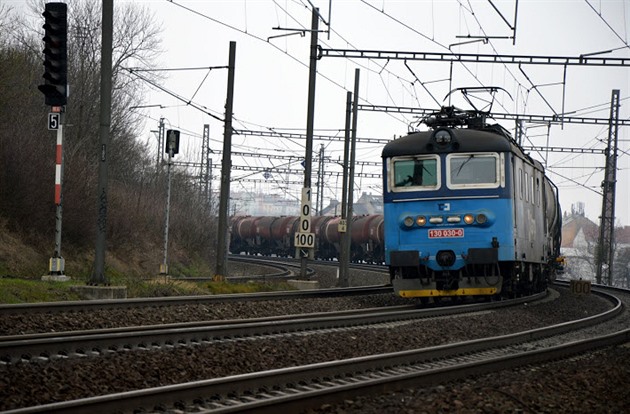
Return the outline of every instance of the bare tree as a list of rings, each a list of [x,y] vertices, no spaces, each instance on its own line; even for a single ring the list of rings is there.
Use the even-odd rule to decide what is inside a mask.
[[[11,100],[12,106],[4,105],[0,109],[0,160],[6,160],[0,172],[0,195],[7,194],[0,206],[0,215],[3,211],[17,220],[11,220],[16,226],[23,220],[23,226],[35,225],[45,229],[51,217],[46,200],[52,200],[53,188],[51,184],[54,171],[54,140],[45,128],[46,107],[36,85],[43,83],[43,1],[30,1],[30,13],[17,14],[4,5],[0,6],[0,70],[3,80],[0,89],[3,97]],[[64,148],[64,206],[64,233],[79,242],[90,240],[95,221],[95,192],[96,170],[94,166],[98,153],[98,127],[100,60],[101,2],[96,0],[69,2],[68,23],[68,76],[70,93],[67,106]],[[135,4],[123,3],[116,8],[114,56],[116,63],[112,104],[111,181],[122,180],[133,186],[136,172],[144,167],[147,149],[136,138],[144,122],[128,108],[142,103],[144,86],[122,69],[124,65],[151,67],[161,51],[159,25],[148,10]],[[113,212],[111,219],[115,222],[117,213]]]
[[[9,42],[9,35],[15,31],[15,20],[13,19],[14,15],[13,9],[5,4],[0,4],[0,49],[5,49]]]
[[[0,95],[13,105],[0,105],[0,219],[5,219],[13,230],[32,235],[41,243],[50,243],[54,226],[53,186],[55,143],[54,136],[45,128],[47,108],[37,86],[43,82],[42,1],[33,1],[31,16],[14,16],[5,6],[0,6]],[[154,68],[160,52],[160,26],[148,10],[135,4],[118,3],[115,11],[113,83],[110,159],[110,194],[108,216],[108,239],[117,253],[126,257],[144,256],[143,262],[157,266],[161,252],[154,247],[161,241],[164,218],[165,177],[155,174],[153,152],[138,137],[144,122],[130,107],[142,104],[146,85],[127,69]],[[96,216],[96,196],[99,112],[101,5],[97,0],[69,2],[68,23],[68,77],[70,94],[68,99],[64,143],[64,242],[85,249],[93,245]],[[215,236],[213,218],[200,201],[193,184],[196,178],[176,169],[173,179],[174,187],[172,203],[172,242],[178,245],[173,250],[172,259],[186,261],[193,257],[212,261]],[[147,77],[157,80],[160,73],[150,72]]]

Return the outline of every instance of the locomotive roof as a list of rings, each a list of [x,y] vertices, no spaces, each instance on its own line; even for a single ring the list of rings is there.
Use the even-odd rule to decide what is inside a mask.
[[[524,155],[521,150],[510,137],[498,132],[494,129],[450,128],[438,128],[441,129],[446,129],[452,134],[454,144],[444,146],[436,144],[433,137],[436,130],[416,132],[390,142],[384,146],[382,153],[383,158],[395,156],[423,154],[461,152],[483,152],[487,151],[496,152],[515,152],[521,155]]]

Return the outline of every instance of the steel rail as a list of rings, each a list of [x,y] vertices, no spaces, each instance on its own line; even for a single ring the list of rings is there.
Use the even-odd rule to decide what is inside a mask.
[[[142,298],[112,299],[47,302],[10,304],[0,304],[0,317],[7,314],[52,313],[86,311],[91,311],[95,309],[112,309],[117,308],[124,309],[142,307],[158,307],[250,301],[258,300],[260,301],[305,298],[337,297],[342,296],[379,294],[392,292],[392,287],[388,285],[375,285],[344,288],[335,288],[310,290],[265,292],[238,294],[160,297]],[[293,273],[286,268],[300,266],[282,258],[242,257],[235,255],[231,255],[228,260],[238,262],[244,262],[283,269],[275,274],[267,275],[268,279],[279,277],[284,277]],[[256,279],[265,279],[265,275],[246,277],[228,277],[228,280],[237,281]],[[307,275],[311,277],[316,273],[312,268],[307,268]],[[206,278],[194,278],[198,281],[204,281]],[[316,265],[329,265],[325,261]],[[181,280],[194,280],[188,277]]]
[[[258,301],[289,299],[294,298],[304,298],[331,297],[349,295],[366,295],[392,292],[391,286],[374,286],[296,291],[286,291],[238,294],[162,297],[119,299],[108,299],[84,301],[46,302],[33,303],[5,304],[0,305],[0,317],[4,314],[21,314],[38,312],[45,313],[51,313],[81,311],[99,309],[178,306],[185,305],[221,303],[260,300]]]
[[[299,266],[289,262],[284,262],[276,260],[278,258],[266,258],[247,256],[243,257],[239,255],[230,255],[229,260],[233,262],[239,262],[259,265],[265,267],[275,268],[279,272],[245,276],[227,276],[226,279],[229,282],[236,282],[240,283],[252,280],[265,280],[288,279],[296,276],[296,273],[289,268],[299,268]],[[207,276],[209,277],[179,277],[175,280],[199,282],[204,281],[210,281],[214,280],[213,277]],[[307,277],[312,277],[316,274],[315,270],[311,268],[307,268]]]
[[[393,291],[391,285],[376,285],[359,287],[320,289],[293,291],[284,291],[235,294],[162,297],[120,299],[84,300],[75,301],[4,304],[0,304],[0,317],[7,314],[52,313],[86,311],[92,311],[96,309],[102,309],[150,307],[158,307],[223,303],[250,301],[261,301],[306,298],[316,298],[389,293]]]
[[[395,389],[407,384],[422,385],[454,379],[466,375],[477,374],[560,358],[601,347],[628,341],[630,337],[630,327],[584,340],[574,341],[558,338],[559,344],[545,345],[539,340],[553,336],[557,336],[613,318],[624,311],[621,301],[609,295],[616,305],[613,309],[598,315],[569,322],[508,335],[444,345],[434,347],[267,371],[107,395],[8,411],[7,414],[46,413],[84,413],[132,412],[136,410],[173,407],[181,411],[192,410],[205,413],[254,412],[258,413],[275,412],[318,405],[334,396],[347,396],[366,391]]]
[[[0,364],[8,364],[32,362],[43,362],[54,359],[79,358],[123,351],[153,349],[163,347],[186,346],[194,346],[232,338],[259,338],[263,336],[329,329],[345,329],[353,327],[413,320],[483,311],[512,306],[543,299],[547,294],[543,292],[536,295],[506,301],[425,309],[416,309],[411,305],[394,307],[282,316],[252,319],[180,323],[174,324],[78,331],[8,336],[0,337]]]
[[[158,307],[237,302],[250,301],[262,301],[301,298],[311,298],[334,297],[358,295],[370,295],[392,292],[392,287],[388,285],[375,285],[344,288],[337,288],[291,291],[285,291],[216,295],[177,296],[142,298],[112,299],[88,300],[7,304],[0,304],[0,315],[36,313],[51,313],[89,311],[96,309],[110,309],[117,308],[124,309],[144,307]],[[230,260],[253,262],[265,266],[274,266],[280,268],[295,265],[277,261],[273,264],[270,260],[245,258],[238,258],[230,257]],[[252,276],[227,278],[237,280],[251,280]],[[268,280],[277,276],[275,275],[267,275]],[[312,276],[314,271],[310,268],[308,274]],[[264,275],[254,277],[264,279]],[[198,278],[197,281],[203,281],[203,278]]]

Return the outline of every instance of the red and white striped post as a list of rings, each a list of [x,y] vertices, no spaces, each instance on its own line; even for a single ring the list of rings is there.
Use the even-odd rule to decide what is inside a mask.
[[[56,154],[55,179],[55,206],[62,206],[61,200],[62,182],[63,158],[63,125],[60,125],[57,134]],[[58,251],[56,248],[56,254]]]
[[[55,219],[55,247],[53,256],[49,259],[49,271],[48,275],[43,276],[43,280],[55,280],[62,281],[70,279],[64,274],[65,270],[65,261],[61,254],[62,211],[63,156],[63,114],[62,107],[52,107],[52,111],[49,115],[48,128],[57,132],[56,152],[55,161],[55,181],[54,200],[56,208]]]

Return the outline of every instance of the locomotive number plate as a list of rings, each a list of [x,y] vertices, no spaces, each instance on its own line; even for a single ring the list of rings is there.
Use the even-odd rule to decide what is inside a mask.
[[[464,238],[464,229],[460,228],[454,228],[452,229],[433,229],[429,230],[428,236],[430,239],[437,238]]]

